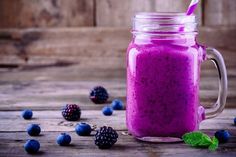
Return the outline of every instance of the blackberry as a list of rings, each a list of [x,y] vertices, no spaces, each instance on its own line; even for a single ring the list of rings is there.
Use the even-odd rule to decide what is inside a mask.
[[[116,131],[111,127],[108,127],[104,126],[102,127],[96,132],[95,137],[95,146],[96,144],[99,148],[100,149],[107,149],[112,147],[117,141],[118,135]]]
[[[71,121],[75,121],[80,119],[81,114],[81,110],[79,106],[75,104],[67,104],[62,110],[62,115],[66,120]]]
[[[93,88],[90,93],[90,97],[91,101],[92,101],[96,104],[101,104],[106,102],[109,97],[109,96],[106,89],[104,87],[100,86],[97,86]]]

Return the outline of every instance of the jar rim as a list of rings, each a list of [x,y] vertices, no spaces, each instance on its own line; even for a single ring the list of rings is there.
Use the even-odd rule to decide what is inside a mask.
[[[133,27],[132,32],[134,33],[141,32],[146,33],[150,32],[155,33],[159,33],[161,32],[162,34],[166,32],[169,33],[196,33],[196,26],[197,28],[196,18],[194,14],[192,15],[186,15],[185,13],[177,12],[139,12],[141,13],[136,13],[136,14],[133,18]]]
[[[179,12],[139,12],[141,13],[136,13],[133,19],[135,21],[146,21],[159,22],[161,24],[179,24],[192,23],[196,23],[196,18],[194,14],[190,15],[186,15],[185,13]]]
[[[186,13],[180,12],[138,12],[140,13],[136,13],[135,16],[135,17],[140,18],[144,18],[148,16],[151,17],[162,17],[160,16],[165,17],[173,17],[180,16],[184,16],[188,17],[195,16],[194,14],[190,15],[186,15]]]

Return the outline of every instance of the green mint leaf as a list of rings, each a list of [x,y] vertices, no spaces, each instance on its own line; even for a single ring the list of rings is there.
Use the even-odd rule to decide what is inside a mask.
[[[215,151],[218,147],[219,142],[217,138],[215,136],[212,138],[212,142],[211,145],[209,145],[208,149],[212,151]]]
[[[207,147],[212,144],[212,142],[211,138],[207,135],[201,132],[197,132],[199,131],[195,132],[192,132],[184,134],[182,138],[186,144],[190,145],[194,147]]]
[[[207,135],[203,133],[202,134],[201,140],[198,144],[198,146],[208,147],[208,146],[212,144],[212,142],[211,138]]]
[[[184,134],[182,138],[186,144],[193,146],[197,146],[198,144],[199,143],[200,143],[202,135],[202,133],[198,132],[192,132]]]

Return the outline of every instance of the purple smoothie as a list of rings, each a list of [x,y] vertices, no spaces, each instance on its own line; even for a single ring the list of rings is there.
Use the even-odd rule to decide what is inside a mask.
[[[150,136],[161,137],[181,137],[184,133],[196,130],[198,129],[201,118],[198,113],[200,108],[199,107],[199,80],[200,64],[203,60],[204,57],[202,48],[195,43],[195,36],[191,38],[175,39],[133,39],[129,46],[127,53],[127,98],[126,119],[128,130],[133,136],[140,137]]]

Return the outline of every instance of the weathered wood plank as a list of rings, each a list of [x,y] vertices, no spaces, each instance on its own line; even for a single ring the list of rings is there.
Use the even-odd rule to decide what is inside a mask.
[[[148,1],[138,0],[118,0],[120,1],[114,0],[96,0],[96,25],[99,26],[106,26],[124,27],[131,26],[132,22],[131,20],[135,13],[138,12],[185,12],[190,2],[189,0],[167,0],[163,1],[159,0]],[[201,23],[201,6],[200,4],[197,10],[198,22],[200,25]]]
[[[0,24],[0,28],[19,28],[42,27],[66,27],[89,26],[94,26],[94,15],[93,11],[94,9],[94,5],[93,0],[72,0],[68,1],[60,0],[42,0],[44,1],[36,0],[29,1],[27,0],[0,0],[0,17],[1,21]]]
[[[38,83],[28,82],[23,83],[9,84],[5,86],[4,85],[0,86],[1,88],[1,102],[0,109],[17,109],[27,107],[31,107],[37,109],[60,109],[64,104],[71,103],[76,103],[80,105],[82,109],[100,109],[105,105],[97,105],[93,103],[89,100],[89,93],[91,89],[95,86],[100,85],[104,86],[108,90],[110,97],[108,104],[115,98],[119,98],[125,101],[125,85],[124,80],[104,81],[98,81],[75,82],[71,79],[72,83],[67,84],[67,82],[54,84],[53,82],[48,82],[48,83],[40,81],[41,86]],[[21,93],[25,90],[25,94]],[[9,105],[13,107],[9,108]]]
[[[198,38],[199,42],[204,44],[205,45],[215,47],[228,48],[236,50],[236,45],[235,47],[236,39],[236,31],[235,27],[229,28],[231,27],[219,27],[221,28],[213,27],[199,27],[199,33]]]
[[[105,150],[101,150],[97,148],[94,144],[93,137],[80,137],[73,133],[69,133],[72,137],[72,142],[71,146],[65,147],[61,147],[56,144],[55,140],[60,132],[45,132],[44,136],[34,137],[41,142],[41,147],[40,151],[38,155],[47,157],[51,156],[64,157],[66,153],[66,157],[82,156],[80,157],[87,156],[107,156],[109,153],[109,156],[114,157],[127,156],[127,154],[132,157],[155,156],[173,156],[177,157],[182,156],[204,156],[208,157],[229,156],[236,156],[235,140],[235,136],[233,136],[229,142],[225,144],[220,145],[216,152],[211,152],[206,149],[200,149],[192,148],[182,143],[172,144],[157,144],[141,142],[136,140],[132,137],[123,135],[119,131],[119,138],[116,144],[111,149]],[[18,133],[0,133],[0,143],[1,147],[0,150],[0,154],[7,156],[21,157],[22,156],[32,156],[24,152],[23,145],[29,137],[24,133]],[[206,133],[213,134],[214,130],[206,130]]]
[[[190,154],[196,156],[217,156],[236,156],[236,128],[232,125],[234,116],[236,109],[227,109],[216,118],[207,120],[201,123],[201,131],[213,136],[216,129],[228,129],[232,136],[227,144],[220,144],[220,145],[217,151],[213,153],[205,149],[201,150],[189,147],[182,143],[170,144],[157,143],[155,144],[142,142],[135,140],[132,136],[123,135],[120,131],[126,130],[125,121],[125,111],[118,111],[113,115],[109,117],[103,116],[100,111],[82,111],[82,121],[97,125],[99,127],[103,125],[108,125],[118,130],[119,136],[118,141],[111,150],[99,150],[94,144],[92,136],[84,137],[78,136],[74,131],[75,122],[70,122],[63,120],[59,111],[34,111],[34,119],[30,120],[23,120],[20,116],[20,111],[12,112],[0,112],[0,156],[27,156],[22,147],[25,141],[30,138],[25,131],[25,127],[30,123],[39,123],[42,129],[41,136],[33,137],[41,142],[41,147],[39,155],[48,156],[68,156],[106,156],[109,152],[109,156],[121,156],[129,154],[129,156],[155,156],[159,155],[166,156],[190,156]],[[62,132],[68,132],[72,137],[72,142],[71,146],[65,147],[61,147],[56,144],[55,139]]]
[[[182,143],[171,144],[155,143],[157,144],[141,142],[136,140],[130,136],[123,136],[119,130],[119,138],[116,144],[111,149],[105,150],[101,150],[97,148],[94,144],[93,137],[84,137],[78,136],[73,132],[68,133],[72,136],[72,142],[70,146],[66,147],[61,147],[57,145],[55,141],[60,132],[44,132],[43,136],[35,137],[35,139],[39,140],[41,144],[40,152],[36,155],[48,157],[56,156],[59,157],[69,156],[71,157],[78,156],[94,156],[98,157],[103,156],[110,156],[114,157],[127,156],[127,154],[131,157],[146,157],[159,156],[168,157],[172,156],[176,157],[189,156],[203,157],[201,156],[210,157],[222,157],[220,156],[228,157],[232,157],[236,155],[236,149],[235,145],[236,143],[235,130],[231,132],[233,135],[228,143],[221,144],[216,152],[211,152],[206,149],[200,149],[192,148]],[[7,133],[0,133],[0,156],[12,156],[16,157],[27,156],[32,156],[24,152],[23,145],[29,137],[26,133],[18,132],[9,132]],[[214,134],[215,130],[202,130],[210,135]]]
[[[81,119],[82,120],[74,122],[72,121],[65,121],[61,114],[61,108],[57,108],[59,109],[56,111],[49,111],[51,110],[43,111],[34,111],[33,113],[33,117],[35,117],[31,120],[25,120],[21,118],[21,111],[7,112],[0,111],[0,116],[1,117],[0,124],[0,132],[19,131],[25,131],[28,124],[34,123],[39,124],[40,124],[42,131],[48,131],[52,132],[57,131],[74,131],[75,127],[76,124],[80,122],[85,122],[98,127],[104,126],[105,125],[110,126],[116,129],[117,130],[127,130],[125,124],[125,111],[114,111],[113,115],[111,116],[104,116],[101,111],[97,111],[89,110],[91,111],[82,110]],[[13,125],[17,125],[16,127],[12,127],[12,124]],[[10,118],[6,118],[8,114]]]
[[[26,29],[20,30],[16,29],[12,30],[0,30],[0,64],[18,64],[16,65],[33,64],[56,64],[59,62],[80,63],[81,66],[87,66],[104,67],[106,62],[106,67],[121,68],[125,68],[125,57],[126,49],[131,38],[131,34],[127,28],[73,28],[68,29]],[[228,29],[222,28],[218,29],[205,27],[201,27],[198,38],[199,42],[209,46],[226,48],[231,49],[236,49],[235,43],[236,41],[236,28]],[[234,65],[236,56],[233,51],[226,51],[224,49],[223,54],[226,59],[228,65]]]
[[[7,56],[19,56],[18,60],[15,60],[14,63],[20,63],[18,64],[28,63],[28,64],[32,63],[47,64],[54,63],[58,61],[65,61],[75,63],[80,63],[81,66],[88,66],[88,64],[98,66],[104,66],[103,63],[108,63],[107,67],[125,67],[124,63],[125,57],[125,52],[129,41],[131,36],[127,29],[121,29],[115,30],[111,28],[95,28],[97,29],[89,28],[83,28],[79,29],[75,28],[76,29],[29,29],[20,31],[18,30],[14,30],[0,33],[3,36],[0,42],[0,63],[11,63],[7,60]],[[9,39],[4,39],[4,37]],[[9,59],[11,61],[13,60]]]
[[[124,73],[122,79],[118,74],[119,80],[118,78],[113,80],[109,79],[115,76],[108,76],[108,78],[104,78],[108,75],[99,78],[96,74],[90,81],[77,81],[77,77],[79,80],[79,74],[75,75],[61,71],[53,69],[49,70],[41,70],[45,72],[43,75],[38,71],[33,72],[33,78],[30,73],[9,73],[15,75],[3,75],[0,88],[0,110],[17,110],[27,108],[31,108],[35,110],[45,110],[49,109],[56,110],[60,109],[63,104],[70,103],[76,103],[81,105],[82,109],[100,109],[105,105],[97,105],[92,103],[88,98],[90,89],[97,85],[102,85],[109,91],[110,97],[108,104],[115,98],[120,98],[126,105],[126,85]],[[218,82],[217,78],[213,79],[213,77],[206,77],[201,80],[200,89],[200,93],[201,103],[207,106],[211,105],[216,101],[218,93]],[[228,97],[226,107],[235,107],[236,97],[236,81],[230,79],[229,84]],[[63,79],[67,81],[55,81],[55,79]],[[74,71],[69,68],[64,71]],[[51,75],[54,70],[55,76]],[[7,80],[7,78],[14,78],[11,80]],[[66,75],[59,75],[63,73]],[[22,79],[29,79],[27,80],[20,80]],[[87,77],[87,80],[91,79]],[[28,81],[30,80],[36,80],[34,81]]]
[[[208,26],[236,26],[236,17],[235,19],[236,13],[236,1],[234,0],[205,0],[204,3],[204,24]]]
[[[112,0],[96,0],[96,25],[99,26],[119,26],[124,27],[131,26],[131,19],[135,12],[146,11],[150,11],[152,6],[151,6],[149,1],[144,1],[140,0],[136,1],[132,0],[118,0],[120,1]]]
[[[19,69],[3,71],[0,78],[1,84],[0,88],[1,94],[1,109],[6,110],[15,110],[27,107],[33,103],[34,109],[40,110],[49,108],[50,109],[55,109],[62,104],[72,102],[81,104],[83,109],[93,108],[94,109],[101,109],[102,106],[94,105],[88,98],[89,89],[96,85],[104,85],[111,93],[111,100],[116,97],[120,97],[124,102],[126,98],[125,87],[125,69],[118,69],[103,67],[104,68],[93,67],[81,68],[80,65],[64,65],[60,66],[35,66],[19,68]],[[200,87],[201,91],[200,92],[201,102],[207,105],[211,104],[217,99],[218,83],[218,74],[213,65],[209,63],[212,67],[208,68],[204,65],[202,66]],[[236,80],[236,75],[235,68],[228,68],[229,87],[227,107],[231,107],[235,106],[236,96],[235,90]],[[226,58],[226,63],[228,66],[228,59],[233,59],[233,54],[230,53],[228,58]],[[73,81],[71,82],[63,82],[65,81]],[[58,91],[55,94],[54,91]],[[10,104],[11,108],[8,108]]]
[[[86,29],[42,29],[14,30],[1,34],[4,38],[0,45],[1,51],[7,58],[9,53],[14,56],[18,56],[7,62],[2,63],[13,63],[18,66],[16,58],[23,60],[24,57],[29,58],[26,66],[19,65],[19,68],[13,69],[5,69],[1,70],[0,77],[1,84],[0,88],[1,96],[1,110],[15,110],[27,107],[33,104],[34,108],[38,110],[47,109],[56,109],[65,103],[74,102],[81,104],[83,109],[101,109],[102,106],[98,106],[91,103],[88,98],[89,89],[94,85],[106,83],[112,88],[108,90],[116,91],[112,98],[118,97],[125,101],[125,50],[128,44],[130,36],[127,29],[115,28],[104,28]],[[209,105],[216,99],[218,87],[217,78],[217,73],[212,64],[207,63],[202,67],[201,96],[202,103]],[[228,108],[235,106],[236,93],[235,95],[236,61],[235,63],[236,53],[232,50],[220,49],[225,59],[228,70],[229,84],[229,94],[227,104]],[[23,50],[15,48],[13,42],[19,40],[23,43],[33,38],[33,43],[24,46],[23,55],[17,55]],[[61,87],[55,95],[51,95],[50,90],[57,86]],[[120,86],[119,90],[113,89],[112,84],[116,84]],[[6,41],[12,48],[3,48]],[[21,88],[23,83],[30,84],[27,88]],[[72,83],[54,82],[52,81],[72,81]],[[41,81],[50,81],[47,85],[43,85]],[[112,36],[117,33],[117,36],[113,41]],[[67,44],[63,39],[71,41]],[[211,33],[214,38],[214,33],[217,29]],[[88,47],[94,50],[87,51]],[[87,35],[88,31],[93,37]],[[41,39],[37,38],[39,32]],[[44,48],[47,43],[49,48]],[[81,89],[87,92],[81,93]],[[76,82],[87,80],[87,82]],[[5,57],[0,56],[0,60]],[[32,95],[31,91],[36,92]],[[77,42],[81,44],[76,46]],[[50,89],[49,92],[44,89]],[[88,80],[92,81],[90,84]],[[59,50],[62,48],[64,51]]]
[[[123,131],[127,130],[126,126],[125,117],[125,111],[114,111],[114,114],[111,116],[104,116],[101,111],[91,110],[90,111],[82,110],[81,120],[76,122],[67,121],[62,118],[60,109],[57,111],[52,111],[48,110],[42,111],[34,111],[34,115],[32,120],[24,120],[21,116],[21,111],[0,111],[0,132],[21,132],[26,130],[27,124],[35,123],[40,125],[43,132],[66,131],[74,131],[75,125],[79,122],[84,122],[89,123],[98,127],[104,126],[105,125],[110,126],[116,129],[116,130]],[[235,116],[236,109],[225,109],[218,117],[211,119],[206,120],[201,123],[200,129],[204,130],[215,129],[227,129],[236,131],[236,129],[233,124],[233,120]]]

